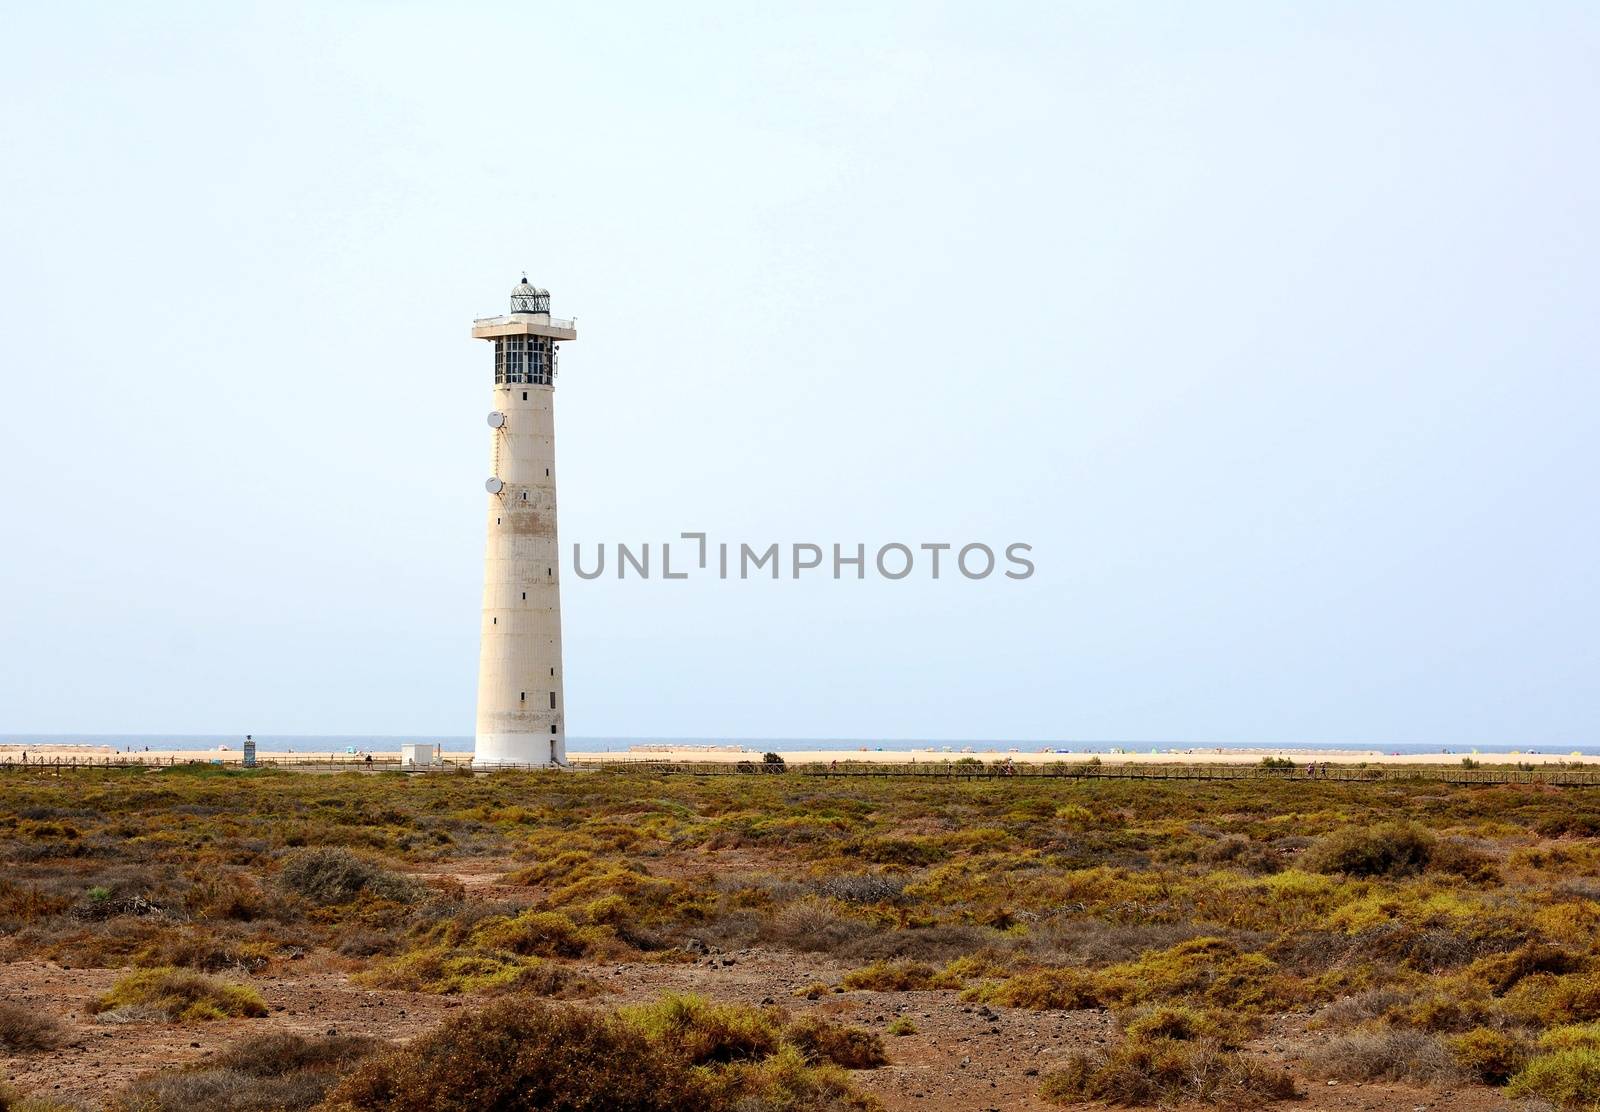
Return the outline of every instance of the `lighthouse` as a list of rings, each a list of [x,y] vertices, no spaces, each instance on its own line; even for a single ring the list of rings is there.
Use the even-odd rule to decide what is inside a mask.
[[[566,763],[554,437],[554,392],[559,341],[576,339],[575,321],[551,317],[549,291],[529,285],[526,275],[511,293],[509,314],[474,320],[471,335],[494,344],[494,385],[488,422],[491,441],[486,524],[487,537],[481,627],[474,767],[521,766],[560,766]]]

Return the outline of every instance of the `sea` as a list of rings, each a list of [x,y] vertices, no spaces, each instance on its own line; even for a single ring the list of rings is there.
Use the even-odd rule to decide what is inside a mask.
[[[1515,754],[1600,755],[1600,744],[1532,745],[1514,743],[1449,745],[1361,740],[1267,744],[1257,741],[1195,740],[1173,741],[1128,740],[960,739],[611,737],[568,736],[568,750],[571,754],[625,752],[637,746],[706,746],[791,752],[838,750],[898,752],[932,750],[951,753],[1022,752],[1182,754],[1217,750],[1276,751],[1355,751],[1402,755],[1439,754]],[[397,751],[402,743],[438,744],[446,752],[471,752],[475,744],[472,736],[410,735],[262,735],[253,735],[259,751],[310,754]],[[236,751],[243,747],[244,735],[208,734],[0,734],[0,746],[82,744],[131,751],[202,750],[223,747]]]

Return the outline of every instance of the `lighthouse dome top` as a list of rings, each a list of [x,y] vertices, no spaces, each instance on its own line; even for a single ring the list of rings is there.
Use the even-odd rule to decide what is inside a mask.
[[[532,286],[524,273],[520,283],[513,288],[510,299],[510,312],[515,313],[541,313],[548,314],[550,310],[550,295],[548,290]]]

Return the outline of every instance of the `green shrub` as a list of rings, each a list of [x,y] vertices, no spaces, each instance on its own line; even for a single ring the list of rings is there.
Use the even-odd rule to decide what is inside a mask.
[[[1574,1049],[1590,1049],[1600,1051],[1600,1024],[1589,1023],[1585,1024],[1559,1026],[1545,1031],[1538,1040],[1538,1046],[1543,1051],[1552,1051]]]
[[[1535,1058],[1511,1079],[1506,1089],[1507,1095],[1516,1098],[1542,1098],[1562,1109],[1591,1109],[1600,1104],[1600,1050],[1579,1048],[1562,1050]]]
[[[240,1017],[261,1017],[267,1014],[266,1004],[254,988],[191,971],[172,968],[157,968],[137,971],[119,979],[108,992],[90,1002],[89,1013],[98,1015],[122,1008],[148,1008],[170,1021],[196,1021]]]
[[[917,1030],[915,1023],[910,1017],[900,1016],[890,1022],[886,1030],[892,1036],[901,1037],[915,1034]]]
[[[1447,1040],[1447,1045],[1458,1067],[1467,1074],[1486,1084],[1503,1086],[1528,1060],[1528,1048],[1525,1041],[1505,1031],[1483,1027],[1479,1027]]]
[[[1420,873],[1428,866],[1435,844],[1434,836],[1414,824],[1388,823],[1375,826],[1345,826],[1319,839],[1305,854],[1301,866],[1311,872],[1357,876],[1408,876]]]

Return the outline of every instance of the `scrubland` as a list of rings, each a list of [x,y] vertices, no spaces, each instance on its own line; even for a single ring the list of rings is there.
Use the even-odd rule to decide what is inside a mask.
[[[415,776],[222,771],[184,768],[0,776],[0,1061],[15,1079],[0,1108],[126,1110],[692,1109],[793,1112],[909,1107],[912,1088],[935,1107],[1044,1107],[1080,1104],[1344,1107],[1344,1093],[1403,1094],[1408,1109],[1443,1091],[1460,1107],[1600,1108],[1600,794],[1525,785],[1458,787],[1428,782],[825,779],[788,774],[697,778],[625,772]],[[286,1025],[270,990],[284,971],[315,966],[353,994],[440,1003],[437,1023],[402,1033],[374,1020],[363,1035]],[[89,1092],[73,1050],[102,1028],[111,1043],[146,1028],[178,1033],[140,1075]],[[1010,1096],[959,1089],[977,1069],[962,1024],[1014,1031]],[[20,994],[5,971],[24,965],[94,974],[95,991]],[[750,999],[723,999],[708,970],[736,954],[749,970]],[[657,969],[683,992],[623,993],[621,970]],[[795,986],[762,970],[811,971]],[[1080,1014],[1103,1027],[1044,1026]],[[899,1089],[888,1083],[911,1062],[919,1073]],[[56,1061],[78,1081],[46,1084]]]

